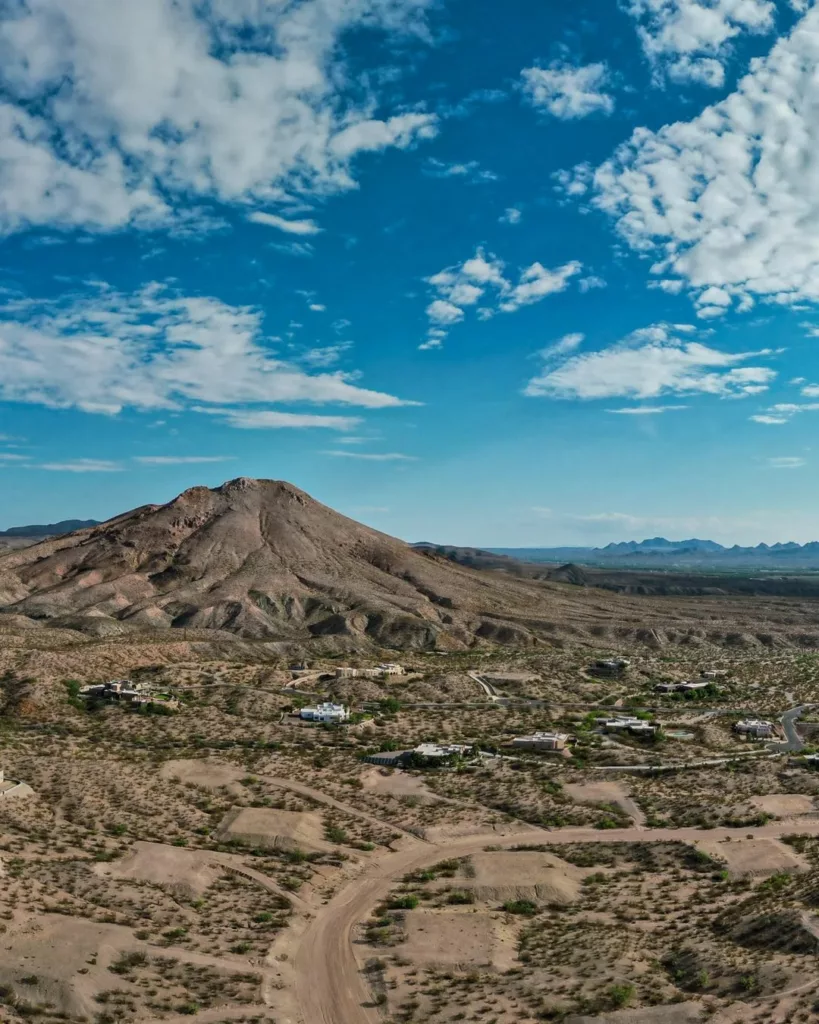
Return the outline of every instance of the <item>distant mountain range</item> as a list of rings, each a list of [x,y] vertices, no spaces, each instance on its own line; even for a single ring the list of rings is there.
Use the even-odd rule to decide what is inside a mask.
[[[819,568],[819,542],[815,541],[804,544],[793,542],[777,543],[770,545],[763,543],[749,547],[737,545],[727,547],[714,541],[695,538],[677,541],[657,537],[645,540],[611,543],[601,548],[564,547],[556,548],[490,548],[490,552],[525,561],[543,563],[559,563],[572,562],[582,564],[651,567],[747,567],[795,569]]]
[[[5,531],[0,531],[0,538],[19,538],[24,537],[38,539],[60,535],[99,525],[98,521],[92,520],[66,520],[52,524],[44,524],[13,527]]]

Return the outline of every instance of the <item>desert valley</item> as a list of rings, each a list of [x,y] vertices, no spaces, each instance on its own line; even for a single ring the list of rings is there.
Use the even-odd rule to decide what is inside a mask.
[[[819,732],[819,604],[771,584],[754,593],[733,582],[663,594],[600,584],[578,567],[508,565],[404,544],[338,515],[287,483],[239,479],[66,534],[11,547],[0,558],[0,1007],[8,1022],[346,1024],[471,1021],[484,1024],[810,1021],[819,1007],[819,760],[813,752]]]

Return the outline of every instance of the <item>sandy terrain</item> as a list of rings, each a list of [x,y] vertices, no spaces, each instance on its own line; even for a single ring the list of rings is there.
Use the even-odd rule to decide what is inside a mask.
[[[784,818],[816,812],[816,803],[813,797],[799,794],[769,794],[750,798],[749,803],[755,808],[779,818]]]
[[[245,773],[239,768],[216,760],[189,759],[185,760],[171,760],[164,763],[160,770],[160,777],[164,779],[174,779],[184,783],[192,783],[207,789],[215,790],[224,787],[234,787]]]
[[[438,964],[491,967],[501,970],[512,968],[515,958],[515,933],[512,928],[498,921],[493,915],[484,913],[416,910],[407,914],[405,924],[408,939],[402,946],[402,953],[415,962],[421,964]]]
[[[644,820],[644,815],[622,784],[606,781],[596,781],[591,783],[575,784],[568,783],[563,786],[564,793],[577,803],[592,804],[611,804],[619,807],[638,824],[642,824]]]
[[[216,880],[222,872],[207,853],[187,850],[162,844],[136,842],[131,850],[125,857],[109,863],[96,864],[94,870],[98,875],[114,877],[120,879],[130,879],[177,887],[188,892],[191,896],[201,896]]]
[[[508,900],[529,899],[551,904],[567,905],[575,901],[585,872],[547,853],[532,851],[478,853],[469,860],[470,873],[474,872],[473,876],[458,880],[457,887],[470,889],[478,900],[503,903]]]
[[[414,797],[426,802],[437,802],[438,798],[429,790],[420,776],[410,774],[400,770],[390,770],[386,773],[376,768],[367,771],[360,776],[363,787],[367,791],[401,797]]]
[[[595,1016],[573,1015],[566,1018],[565,1024],[700,1024],[703,1020],[703,1005],[698,1002],[689,1002],[675,1005],[622,1010]]]
[[[714,839],[699,839],[696,844],[699,849],[717,859],[724,861],[730,874],[735,877],[746,876],[764,876],[786,872],[791,873],[805,870],[808,866],[806,860],[776,838],[753,839],[737,838],[729,842],[720,842]]]
[[[219,836],[226,840],[238,840],[248,845],[286,850],[306,849],[325,850],[332,848],[324,839],[324,831],[321,819],[316,813],[284,811],[267,808],[243,808],[229,813],[219,826]]]

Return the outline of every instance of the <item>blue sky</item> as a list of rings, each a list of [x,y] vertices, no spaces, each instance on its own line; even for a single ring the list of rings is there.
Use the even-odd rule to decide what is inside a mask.
[[[339,510],[398,537],[490,546],[596,543],[660,534],[741,542],[816,539],[819,297],[819,81],[819,12],[806,0],[627,0],[542,4],[522,0],[242,0],[12,0],[0,28],[0,527],[72,517],[103,517],[240,475],[288,479]]]

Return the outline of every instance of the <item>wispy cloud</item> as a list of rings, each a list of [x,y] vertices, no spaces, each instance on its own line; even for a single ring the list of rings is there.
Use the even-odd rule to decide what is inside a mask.
[[[463,163],[447,163],[435,158],[428,158],[423,167],[423,171],[428,177],[439,178],[455,178],[470,184],[484,184],[498,181],[498,175],[492,171],[481,167],[478,161],[474,160]]]
[[[355,452],[339,450],[328,450],[321,452],[321,454],[334,457],[353,459],[364,461],[386,462],[395,461],[418,461],[418,457],[400,453],[371,453]]]
[[[15,461],[26,461],[26,457],[18,454],[15,454],[3,452],[0,455],[0,461],[4,461],[8,462]]]
[[[112,461],[89,458],[82,458],[64,462],[52,462],[40,464],[35,464],[30,468],[59,472],[82,473],[94,473],[119,472],[123,470],[123,466],[119,463]]]
[[[194,411],[202,411],[222,417],[228,425],[241,429],[327,429],[339,431],[349,431],[359,426],[363,420],[359,417],[280,412],[268,410],[199,409]]]
[[[606,412],[619,415],[643,416],[658,415],[663,414],[669,411],[674,411],[686,409],[686,405],[677,404],[673,405],[649,406],[628,407],[613,409],[607,409]]]
[[[796,416],[806,412],[819,411],[819,403],[778,403],[771,406],[762,413],[752,415],[749,420],[764,425],[784,425]]]
[[[666,395],[709,394],[724,398],[748,397],[766,391],[777,373],[769,367],[740,365],[755,359],[769,357],[774,354],[771,350],[731,353],[717,350],[691,338],[694,329],[688,325],[657,324],[636,331],[615,345],[597,352],[573,356],[556,366],[548,361],[541,373],[529,381],[524,390],[527,396],[569,399],[591,399],[614,398],[653,399]]]
[[[290,220],[277,215],[257,211],[249,214],[247,218],[250,222],[274,228],[290,234],[302,236],[308,236],[320,233],[322,229],[312,220],[308,219],[298,220]]]
[[[499,223],[500,223],[512,226],[517,225],[521,222],[523,217],[522,210],[517,207],[508,207],[499,218]]]
[[[134,461],[141,464],[163,466],[193,464],[199,464],[218,463],[235,460],[235,456],[139,456],[134,458]]]
[[[99,282],[83,292],[52,299],[11,299],[0,306],[0,329],[4,341],[0,351],[0,400],[81,409],[86,412],[114,414],[124,409],[163,410],[290,403],[330,403],[368,408],[398,407],[406,403],[400,398],[363,388],[344,373],[311,373],[276,356],[264,331],[262,311],[251,306],[233,306],[215,298],[180,294],[169,286],[153,283],[132,294],[121,293]]]
[[[775,469],[796,469],[806,466],[806,459],[802,457],[772,457],[767,460],[768,466]]]

